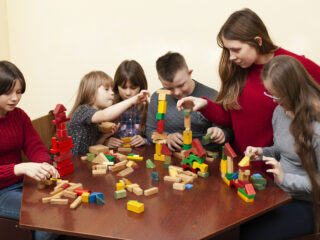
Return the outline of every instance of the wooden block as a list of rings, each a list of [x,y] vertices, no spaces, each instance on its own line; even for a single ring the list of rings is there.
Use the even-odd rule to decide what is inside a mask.
[[[128,152],[126,153],[132,152],[132,148],[125,148],[121,147],[117,149],[119,150],[117,151],[122,152]]]
[[[109,161],[105,155],[103,154],[105,153],[99,153],[96,157],[92,162],[92,163],[103,164],[104,162],[108,162]]]
[[[173,189],[183,191],[185,190],[185,184],[183,183],[174,183],[173,185]]]
[[[171,166],[170,164],[169,169],[176,169],[178,173],[179,173],[183,172],[183,168],[181,167],[176,166],[172,165]]]
[[[158,101],[166,101],[166,94],[162,93],[161,92],[158,96]]]
[[[127,156],[127,159],[130,160],[142,161],[143,159],[143,157],[139,156]]]
[[[156,152],[155,150],[156,153],[155,154],[159,155],[163,155],[161,154],[162,144],[158,143],[155,143],[155,148]]]
[[[135,183],[133,184],[127,185],[126,187],[129,192],[133,192],[133,188],[138,187],[139,187],[139,185]]]
[[[165,176],[164,179],[164,181],[171,182],[181,182],[181,178],[173,177],[169,176]]]
[[[214,158],[210,157],[207,157],[206,156],[205,161],[210,162],[210,163],[214,161]]]
[[[70,191],[74,191],[76,189],[83,189],[83,185],[81,183],[78,183],[74,184],[70,184],[70,185],[66,190]]]
[[[152,137],[154,143],[158,142],[159,140],[163,140],[163,141],[158,143],[163,143],[164,140],[164,143],[166,143],[167,135],[167,133],[163,133],[153,132]]]
[[[74,192],[67,190],[63,191],[63,194],[61,194],[65,197],[72,198],[76,198],[77,196],[78,195]]]
[[[146,190],[144,190],[144,195],[147,196],[154,195],[152,194],[158,193],[158,187],[154,187],[150,188]]]
[[[115,163],[111,162],[107,162],[109,163],[113,163],[112,164],[100,164],[94,165],[92,166],[92,170],[104,169],[108,169],[108,167],[109,165],[113,165]]]
[[[119,153],[115,153],[114,155],[116,155],[120,162],[121,161],[125,161],[127,158],[127,156],[123,154]]]
[[[126,190],[124,189],[120,190],[114,192],[114,197],[115,199],[119,199],[127,197]]]
[[[95,175],[103,175],[107,173],[107,169],[95,169],[97,170],[92,170],[92,174]]]
[[[158,92],[156,93],[161,94],[166,94],[171,95],[171,91],[170,90],[160,89],[156,91]]]
[[[70,183],[69,182],[68,180],[59,180],[58,182],[57,180],[57,184],[54,188],[54,190],[58,189],[59,188],[66,183]]]
[[[56,189],[48,194],[53,195],[54,195],[58,193],[59,193],[65,189],[62,188],[58,188]]]
[[[185,128],[190,130],[191,128],[191,115],[187,116],[184,116],[184,126]]]
[[[62,199],[54,198],[50,200],[50,204],[67,205],[68,203],[68,199]]]
[[[93,153],[97,155],[100,153],[108,152],[109,150],[109,148],[108,147],[101,144],[97,145],[94,145],[89,147],[89,152],[92,153]]]
[[[198,175],[190,171],[183,171],[183,174],[193,177],[194,179],[199,177],[198,176]]]
[[[131,160],[127,162],[126,166],[129,167],[133,167],[131,166],[135,165],[137,164],[133,161]]]
[[[105,122],[101,123],[98,127],[98,131],[104,133],[110,133],[112,132],[112,128],[115,124],[116,123],[108,122]]]
[[[133,189],[133,193],[134,193],[139,196],[143,194],[143,190],[139,187],[134,187]]]
[[[72,209],[75,209],[81,204],[82,200],[82,196],[78,196],[70,205],[71,210]]]
[[[124,169],[125,167],[126,169],[127,160],[120,162],[114,165],[111,170],[113,172],[119,171]]]
[[[124,177],[128,175],[134,171],[131,167],[129,167],[121,171],[116,175],[119,177]]]
[[[82,161],[83,159],[83,161],[88,160],[88,157],[86,156],[82,156],[80,157]]]
[[[158,113],[162,113],[165,114],[166,112],[167,102],[165,101],[160,101],[162,100],[158,101]]]
[[[192,131],[183,131],[183,143],[187,145],[191,144],[192,142]]]
[[[132,201],[128,201],[127,204],[127,209],[134,212],[139,213],[144,212],[144,205],[145,204],[134,201],[130,200]]]
[[[193,182],[193,178],[194,177],[190,176],[180,173],[181,174],[177,174],[176,177],[181,178],[184,183],[192,183]]]
[[[123,190],[125,188],[125,184],[122,182],[118,182],[120,183],[116,183],[116,191]]]
[[[84,194],[83,192],[81,196],[82,198],[82,202],[84,202],[88,203],[89,202],[89,198],[90,194],[89,192],[84,192]]]

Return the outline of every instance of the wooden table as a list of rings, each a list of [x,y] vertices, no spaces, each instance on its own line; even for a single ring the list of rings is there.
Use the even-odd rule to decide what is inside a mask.
[[[172,190],[172,183],[164,182],[162,177],[168,174],[168,169],[164,168],[162,162],[155,161],[159,175],[160,182],[150,180],[152,169],[146,169],[145,159],[152,158],[154,151],[154,146],[148,146],[133,150],[144,157],[144,161],[138,162],[139,168],[126,177],[131,181],[139,184],[144,190],[153,186],[159,187],[159,193],[148,197],[142,196],[137,196],[133,193],[127,191],[127,198],[114,200],[115,183],[120,179],[113,173],[101,176],[91,176],[91,162],[81,161],[79,157],[72,159],[76,170],[63,178],[73,182],[82,182],[85,189],[104,193],[105,205],[99,205],[95,203],[84,203],[74,211],[68,206],[44,204],[40,200],[53,189],[38,190],[35,182],[25,177],[21,210],[20,227],[29,229],[41,230],[70,235],[99,239],[154,239],[198,239],[216,236],[224,232],[237,228],[240,224],[269,211],[289,201],[291,197],[280,189],[269,178],[266,190],[258,191],[254,203],[246,203],[238,197],[234,188],[227,187],[220,177],[218,160],[209,164],[210,178],[199,178],[194,181],[194,189],[182,191]],[[127,210],[126,206],[127,200],[137,200],[144,203],[145,207],[144,213],[138,214]],[[174,165],[179,165],[180,161],[173,159]]]

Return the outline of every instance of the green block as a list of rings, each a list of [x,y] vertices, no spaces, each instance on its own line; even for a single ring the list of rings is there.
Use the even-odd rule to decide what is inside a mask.
[[[226,178],[229,180],[231,180],[233,175],[235,174],[233,173],[226,173]]]
[[[100,205],[107,203],[103,200],[103,199],[98,196],[96,196],[96,202]]]
[[[200,171],[199,172],[198,170],[197,175],[203,178],[205,178],[209,177],[209,172],[203,173]]]
[[[265,184],[258,184],[254,183],[253,186],[256,190],[263,190],[267,187],[266,186]]]
[[[208,134],[202,137],[201,143],[204,145],[206,145],[212,143],[212,138],[211,140],[212,133]]]
[[[170,165],[169,163],[164,163],[163,166],[164,168],[168,168]]]
[[[268,181],[264,178],[257,178],[252,175],[251,174],[250,180],[252,183],[257,184],[264,184],[264,186],[267,182]]]
[[[155,168],[155,164],[149,159],[147,159],[146,163],[146,167],[149,168]]]
[[[89,162],[90,160],[90,162],[94,160],[95,156],[95,154],[93,153],[87,153],[87,158]]]
[[[249,195],[245,192],[245,188],[238,188],[238,191],[247,197],[247,198],[252,199],[256,196],[254,195]]]
[[[183,150],[188,150],[192,148],[192,145],[190,144],[183,144]]]
[[[190,161],[193,161],[191,162],[196,161],[200,164],[204,163],[204,159],[203,158],[199,158],[199,157],[193,154],[190,154],[189,157]]]
[[[128,153],[127,157],[128,156],[134,156],[136,154],[132,153]]]
[[[107,154],[104,154],[106,157],[110,162],[114,162],[115,164],[115,157]]]
[[[210,157],[215,158],[213,159],[218,159],[219,157],[219,152],[207,151],[207,155]]]
[[[185,116],[189,116],[191,113],[192,112],[191,109],[184,109],[183,113],[184,115]]]
[[[227,157],[225,153],[225,146],[222,146],[222,160],[227,160]]]
[[[166,114],[161,113],[157,113],[156,116],[156,120],[164,120],[164,115]]]
[[[127,196],[126,191],[127,190],[122,189],[124,190],[119,190],[114,192],[114,198],[117,199],[125,198]]]

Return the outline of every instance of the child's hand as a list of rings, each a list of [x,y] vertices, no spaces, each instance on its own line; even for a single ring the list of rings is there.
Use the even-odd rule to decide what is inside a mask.
[[[146,104],[146,103],[148,99],[149,96],[150,98],[150,92],[147,90],[141,90],[139,94],[138,94],[134,97],[132,98],[136,98],[134,104],[141,103]]]
[[[51,165],[45,162],[44,163],[40,163],[28,162],[29,163],[24,163],[16,164],[14,168],[14,172],[16,176],[22,175],[26,175],[38,181],[42,181],[47,179],[51,177],[55,178],[59,178],[60,176],[57,170]]]
[[[172,133],[167,136],[167,142],[168,146],[171,151],[180,151],[181,149],[182,144],[183,146],[183,136],[179,133]]]
[[[193,111],[197,111],[201,109],[207,105],[208,101],[205,99],[190,96],[180,99],[177,103],[177,108],[179,112],[185,108],[192,109]]]
[[[134,147],[138,147],[143,145],[146,144],[145,140],[142,136],[138,135],[137,135],[133,137],[132,136],[130,143],[131,146]]]
[[[225,135],[222,129],[221,129],[217,127],[212,127],[207,129],[207,134],[208,134],[212,133],[211,140],[212,138],[212,142],[220,144],[223,144],[225,141]]]
[[[108,141],[107,146],[111,148],[116,148],[120,147],[124,144],[123,141],[117,138],[112,137],[108,139]]]
[[[248,156],[250,156],[250,159],[258,161],[262,155],[262,148],[260,147],[256,147],[248,146],[245,151],[245,155]]]
[[[116,124],[113,125],[110,133],[107,133],[103,134],[103,138],[105,139],[115,134],[118,130],[120,126],[120,123]]]
[[[263,162],[264,160],[267,165],[272,165],[273,168],[271,169],[267,169],[266,172],[270,172],[273,173],[275,180],[279,183],[277,184],[281,184],[283,180],[284,174],[281,164],[281,163],[274,158],[263,156]]]

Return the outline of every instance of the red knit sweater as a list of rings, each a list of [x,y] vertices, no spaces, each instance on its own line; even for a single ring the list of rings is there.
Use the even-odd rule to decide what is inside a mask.
[[[263,93],[265,89],[262,83],[261,72],[264,65],[259,65],[253,64],[248,70],[246,83],[238,98],[238,101],[241,107],[241,110],[230,110],[226,111],[223,107],[213,102],[208,99],[208,105],[200,111],[206,118],[215,123],[224,126],[233,128],[234,134],[234,141],[233,145],[236,151],[241,154],[244,152],[247,146],[255,146],[260,147],[271,146],[273,142],[272,115],[274,110],[277,105],[272,99],[267,97]],[[280,48],[275,52],[275,56],[280,55],[289,55],[294,57],[299,60],[318,83],[320,83],[320,66],[303,56],[297,55],[281,48]]]
[[[31,123],[30,119],[27,115],[21,108],[16,108],[5,116],[0,118],[0,185],[0,189],[2,189],[18,182],[22,180],[23,176],[16,177],[14,173],[14,168],[15,164],[21,163],[21,150],[23,150],[27,157],[33,162],[46,162],[51,163],[50,157],[48,151],[48,150],[42,142],[39,136]]]

